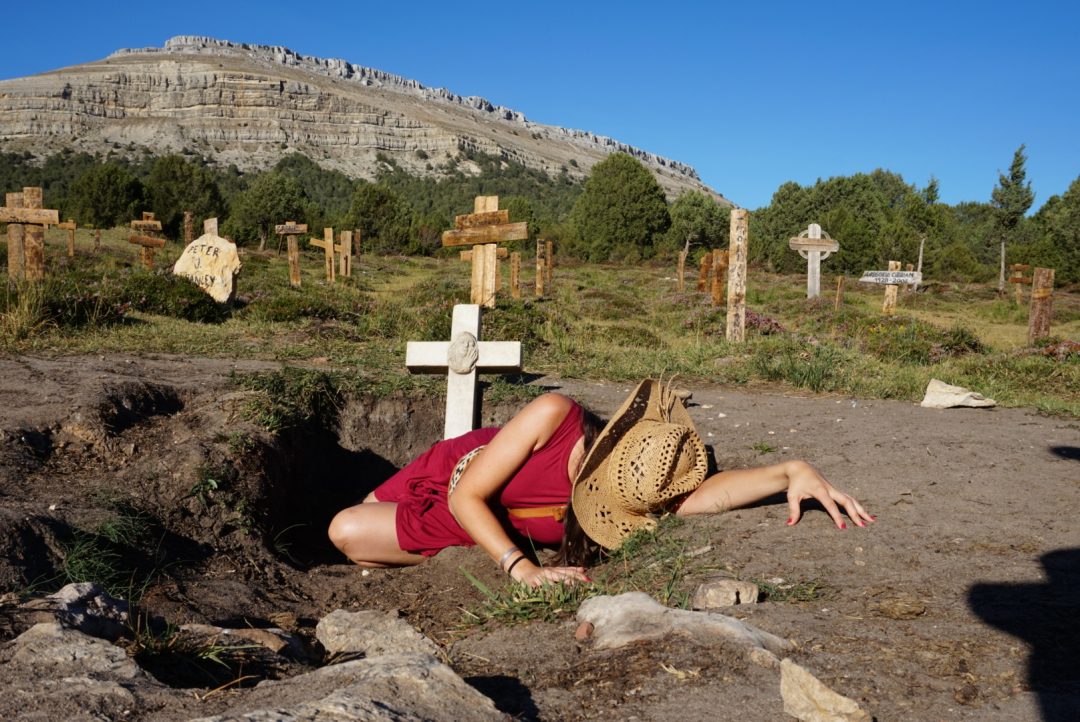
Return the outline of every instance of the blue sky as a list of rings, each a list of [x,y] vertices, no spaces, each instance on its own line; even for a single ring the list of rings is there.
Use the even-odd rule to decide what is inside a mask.
[[[35,6],[19,2],[5,12],[7,28],[37,28],[37,32],[6,31],[0,78],[17,77],[102,58],[119,47],[159,46],[174,34],[199,34],[252,43],[284,45],[305,54],[342,58],[521,110],[533,121],[590,130],[693,165],[706,183],[743,207],[760,208],[786,180],[808,185],[817,179],[885,168],[922,187],[931,175],[938,177],[944,202],[985,201],[1019,144],[1027,144],[1028,177],[1036,194],[1035,209],[1080,176],[1080,48],[1074,37],[1080,25],[1080,2],[818,2],[593,2],[497,3],[467,2],[237,3],[190,0],[180,3],[52,2],[47,23]]]

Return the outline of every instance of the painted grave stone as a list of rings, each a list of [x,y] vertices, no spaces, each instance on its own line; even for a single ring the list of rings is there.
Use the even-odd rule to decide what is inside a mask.
[[[189,278],[219,303],[226,303],[234,297],[236,289],[235,279],[242,266],[235,243],[219,236],[217,230],[217,218],[204,222],[204,234],[187,245],[180,257],[173,266],[173,273]]]
[[[492,373],[505,373],[521,371],[521,342],[488,342],[480,340],[481,318],[481,306],[477,304],[458,304],[453,309],[451,337],[450,342],[407,342],[406,365],[411,373],[447,373],[448,379],[446,413],[444,427],[444,438],[454,438],[475,429],[477,416],[477,372],[482,371]]]
[[[455,216],[455,229],[442,232],[442,243],[443,247],[472,246],[472,268],[470,298],[472,303],[491,308],[495,306],[498,272],[496,243],[528,239],[527,222],[510,223],[508,210],[498,210],[498,196],[477,196],[474,201],[474,213]]]
[[[808,266],[807,277],[807,299],[817,298],[820,294],[820,263],[840,248],[838,242],[831,238],[828,233],[823,232],[819,224],[810,223],[807,230],[789,240],[789,248],[798,252],[807,262]]]
[[[143,233],[134,233],[129,236],[129,243],[140,246],[140,256],[144,266],[148,270],[154,270],[153,256],[156,250],[165,246],[166,242],[160,235],[162,229],[161,222],[155,219],[154,214],[150,212],[143,212],[141,220],[132,221],[130,226],[133,231],[139,231]]]
[[[287,254],[289,270],[289,280],[292,287],[301,287],[299,257],[298,236],[308,232],[308,224],[298,224],[288,219],[284,224],[275,225],[275,233],[280,236],[286,236],[287,242]]]
[[[729,237],[730,237],[729,252],[726,333],[726,339],[730,342],[742,343],[745,339],[745,301],[747,273],[749,210],[736,208],[731,210]]]

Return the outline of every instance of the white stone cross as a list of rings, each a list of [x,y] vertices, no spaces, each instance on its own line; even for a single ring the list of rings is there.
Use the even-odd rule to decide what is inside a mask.
[[[839,249],[839,243],[823,232],[819,224],[810,223],[807,230],[789,240],[789,248],[798,251],[800,255],[808,261],[807,286],[807,298],[812,299],[820,296],[820,262],[828,258],[831,254]]]
[[[473,430],[476,418],[477,402],[477,371],[503,373],[521,370],[521,342],[480,342],[480,327],[481,307],[476,304],[458,304],[453,309],[451,337],[450,342],[407,342],[406,367],[413,373],[447,373],[448,380],[444,438],[453,438]]]

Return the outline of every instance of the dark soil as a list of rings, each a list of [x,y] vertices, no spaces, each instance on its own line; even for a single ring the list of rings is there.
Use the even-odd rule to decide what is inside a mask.
[[[0,358],[0,642],[25,628],[15,602],[59,587],[74,541],[91,539],[120,558],[129,577],[111,580],[115,589],[141,592],[140,610],[148,623],[286,627],[308,639],[312,660],[262,668],[265,677],[292,675],[320,659],[312,631],[318,619],[337,608],[393,608],[443,647],[446,658],[467,681],[520,719],[781,719],[778,674],[749,664],[737,652],[681,638],[605,652],[575,641],[573,620],[467,626],[464,611],[484,601],[463,570],[495,589],[506,583],[483,553],[455,548],[414,569],[363,571],[344,563],[324,538],[327,520],[439,437],[442,416],[441,399],[357,398],[344,405],[331,429],[313,424],[271,436],[244,415],[249,394],[229,380],[230,373],[274,369],[274,364],[171,357],[96,356],[52,359]],[[879,516],[875,526],[836,531],[822,512],[812,510],[792,529],[783,502],[689,521],[674,531],[699,553],[687,584],[720,570],[760,582],[769,595],[760,605],[737,607],[734,614],[796,643],[794,657],[833,689],[857,700],[878,719],[1065,720],[1080,711],[1080,526],[1080,422],[1019,409],[925,410],[909,403],[786,395],[774,389],[731,389],[694,385],[690,411],[721,468],[805,457]],[[544,378],[535,383],[573,395],[604,415],[615,410],[630,386]],[[213,713],[246,692],[238,688],[172,709],[135,710],[135,718],[174,719]],[[176,687],[199,683],[158,659],[153,673]],[[139,520],[115,539],[103,540],[101,529],[122,519]],[[509,405],[485,410],[485,421],[499,423],[515,410]]]

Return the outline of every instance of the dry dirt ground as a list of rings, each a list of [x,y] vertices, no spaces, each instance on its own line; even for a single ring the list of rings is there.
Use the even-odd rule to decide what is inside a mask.
[[[776,674],[749,664],[730,650],[705,648],[686,638],[604,652],[575,641],[573,621],[462,627],[462,611],[483,600],[461,569],[494,586],[503,583],[490,561],[476,550],[449,550],[418,568],[361,572],[335,555],[321,532],[329,516],[435,440],[441,426],[440,401],[431,399],[355,399],[345,406],[334,429],[311,428],[273,437],[244,420],[245,394],[228,380],[229,372],[276,368],[273,364],[174,357],[112,357],[0,358],[0,600],[7,593],[9,614],[0,613],[0,643],[21,631],[9,600],[55,574],[75,529],[92,529],[124,505],[151,519],[155,550],[142,549],[164,571],[142,596],[145,615],[171,623],[204,622],[228,626],[286,626],[309,638],[316,620],[338,607],[394,609],[444,647],[446,659],[471,684],[493,698],[501,709],[521,719],[784,719]],[[804,457],[879,517],[872,527],[835,530],[824,513],[811,509],[795,528],[786,527],[787,509],[781,502],[690,521],[673,531],[708,552],[694,559],[745,578],[819,589],[808,601],[771,601],[735,608],[735,615],[796,643],[795,659],[835,690],[855,699],[879,720],[1072,720],[1080,711],[1080,422],[1019,409],[926,410],[910,403],[796,395],[777,390],[686,385],[693,393],[689,410],[721,468]],[[630,385],[545,378],[533,382],[572,395],[604,415],[614,411]],[[145,719],[177,719],[213,714],[245,693],[239,688],[198,701],[194,694],[172,708],[135,711]],[[176,687],[194,682],[162,664],[154,672]],[[484,410],[497,422],[514,409]]]

